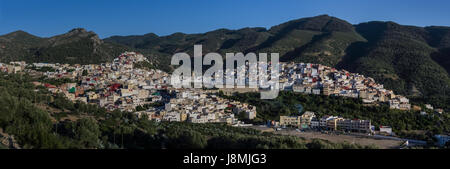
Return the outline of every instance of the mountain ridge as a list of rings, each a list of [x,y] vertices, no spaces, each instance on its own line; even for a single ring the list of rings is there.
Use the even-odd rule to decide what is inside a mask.
[[[78,28],[72,30],[67,33],[47,38],[41,38],[22,31],[0,36],[0,61],[10,61],[14,59],[19,59],[31,61],[40,61],[70,63],[97,63],[111,59],[114,54],[129,50],[141,52],[157,67],[167,71],[171,71],[170,56],[178,52],[186,52],[192,55],[194,44],[203,44],[203,53],[216,52],[223,55],[228,52],[245,52],[266,53],[279,52],[281,61],[289,61],[318,63],[363,74],[374,78],[400,94],[414,97],[441,98],[449,98],[442,93],[449,91],[450,81],[450,27],[440,26],[431,26],[423,27],[403,25],[390,21],[374,21],[352,24],[338,18],[326,15],[317,16],[293,20],[276,25],[268,29],[259,27],[250,28],[250,27],[233,30],[227,29],[218,29],[203,33],[191,34],[179,33],[163,36],[159,36],[153,33],[149,33],[142,35],[116,36],[100,39],[94,32]],[[5,45],[12,46],[14,50],[8,50]],[[30,41],[34,43],[27,43],[23,41]],[[32,45],[37,42],[41,45]],[[5,53],[10,55],[5,57]]]

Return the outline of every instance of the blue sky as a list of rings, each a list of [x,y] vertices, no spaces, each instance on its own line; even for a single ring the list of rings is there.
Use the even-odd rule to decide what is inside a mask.
[[[245,27],[270,27],[290,20],[305,17],[327,14],[346,20],[354,24],[373,20],[394,21],[401,24],[423,26],[433,25],[450,26],[450,13],[448,9],[450,1],[445,0],[319,0],[197,0],[72,0],[0,0],[0,34],[4,34],[18,30],[22,30],[38,36],[46,37],[64,33],[76,27],[81,27],[96,32],[103,38],[113,35],[130,35],[143,34],[151,32],[161,35],[168,35],[176,32],[193,33],[202,33],[220,28],[237,29]]]

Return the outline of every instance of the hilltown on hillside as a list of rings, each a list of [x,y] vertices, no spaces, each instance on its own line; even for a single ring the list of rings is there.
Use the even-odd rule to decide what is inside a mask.
[[[51,79],[72,79],[73,83],[65,83],[59,86],[55,86],[47,83],[34,82],[35,85],[43,85],[53,93],[63,93],[69,100],[95,104],[108,110],[118,110],[133,112],[140,116],[144,115],[151,119],[158,121],[185,121],[195,123],[221,122],[237,126],[249,125],[238,120],[237,116],[252,119],[256,118],[256,107],[245,103],[225,99],[217,96],[217,90],[187,89],[176,89],[170,86],[170,75],[160,70],[140,68],[137,64],[149,61],[142,54],[131,52],[125,52],[110,63],[83,65],[79,65],[39,63],[11,62],[7,64],[0,63],[0,71],[11,73],[24,71],[30,74],[39,74]],[[339,70],[318,64],[292,63],[280,63],[280,90],[290,91],[308,94],[340,96],[344,97],[361,98],[367,104],[388,103],[391,109],[410,110],[411,105],[406,97],[399,95],[395,95],[393,91],[385,89],[372,78],[343,70]],[[273,124],[285,126],[293,126],[301,128],[324,128],[334,130],[348,130],[362,132],[370,132],[374,130],[369,120],[353,120],[330,116],[316,118],[313,112],[306,112],[300,116],[281,116],[280,121]],[[238,88],[234,89],[218,89],[227,94],[238,92],[259,91],[257,89]],[[245,65],[235,70],[245,69],[249,65]],[[429,110],[434,108],[430,105],[425,105]],[[442,109],[436,109],[437,112],[442,113]]]

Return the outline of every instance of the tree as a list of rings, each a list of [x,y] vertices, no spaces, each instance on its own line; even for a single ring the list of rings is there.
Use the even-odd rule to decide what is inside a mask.
[[[83,70],[82,75],[83,76],[87,76],[88,75],[88,71],[87,70]]]
[[[94,119],[90,118],[83,118],[78,121],[76,126],[75,129],[75,134],[74,138],[77,139],[80,145],[86,148],[96,148],[99,146],[100,140],[99,138],[101,133],[100,132],[99,127],[97,123]]]

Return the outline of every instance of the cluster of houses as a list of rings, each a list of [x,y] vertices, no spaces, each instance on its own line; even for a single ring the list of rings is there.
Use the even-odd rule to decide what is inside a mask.
[[[420,112],[421,115],[428,115],[427,111],[425,110],[431,111],[436,113],[441,114],[445,111],[444,110],[440,108],[435,108],[430,104],[425,104],[425,109]]]
[[[280,82],[280,89],[309,94],[342,96],[343,97],[361,98],[364,103],[384,102],[385,103],[389,103],[391,109],[398,109],[407,110],[411,109],[411,105],[406,97],[399,95],[395,95],[393,91],[385,89],[382,84],[377,84],[373,78],[368,77],[355,73],[351,73],[344,70],[339,70],[318,64],[302,63],[281,63]]]
[[[255,75],[259,72],[264,71],[263,67],[268,67],[269,73],[265,74],[265,76],[257,75],[267,79],[270,76],[279,76],[279,84],[272,84],[274,81],[268,81],[267,84],[274,88],[278,88],[280,90],[309,94],[335,96],[357,98],[361,98],[365,104],[370,104],[385,103],[389,105],[391,109],[410,110],[412,106],[409,102],[409,99],[403,96],[394,94],[392,90],[385,89],[383,85],[376,83],[374,79],[357,73],[351,73],[345,70],[340,70],[319,64],[286,62],[279,62],[279,74],[271,74],[271,69],[273,65],[269,63],[258,62],[256,67],[256,63],[243,65],[234,70],[226,70],[226,75],[230,74],[232,76],[225,76],[223,83],[225,83],[230,80],[229,77],[237,77],[237,87],[233,90],[236,92],[252,92],[268,88],[262,88],[261,86],[254,88],[244,88],[243,85],[248,87],[253,80],[249,78],[251,74]],[[261,84],[261,77],[256,82],[256,84]],[[225,94],[231,95],[234,91],[231,91]],[[215,78],[221,78],[216,73]],[[249,70],[248,73],[241,73],[247,70]],[[250,69],[250,67],[255,67],[258,69]]]
[[[151,119],[158,121],[162,120],[165,121],[172,121],[183,122],[185,121],[195,123],[218,123],[216,122],[226,123],[232,125],[245,125],[244,123],[238,120],[237,116],[242,114],[244,119],[254,119],[256,116],[256,107],[247,104],[229,100],[216,96],[210,91],[194,89],[174,89],[176,96],[175,98],[171,98],[169,102],[165,104],[164,109],[159,109],[155,108],[137,112],[141,116],[145,114]]]
[[[19,62],[11,62],[8,64],[0,63],[0,72],[15,73],[17,73],[24,70],[26,66],[26,63],[23,61]]]
[[[32,82],[36,85],[41,85],[45,87],[54,94],[61,93],[74,102],[78,101],[92,104],[96,104],[109,110],[119,109],[123,111],[135,112],[140,116],[145,115],[149,118],[158,121],[174,121],[198,123],[223,122],[232,125],[247,125],[238,120],[237,116],[243,115],[245,119],[254,119],[256,116],[256,107],[246,104],[221,98],[216,96],[210,91],[198,89],[175,89],[170,86],[169,78],[169,74],[159,70],[135,68],[135,64],[141,62],[149,62],[142,54],[131,52],[125,52],[118,57],[111,63],[83,65],[36,63],[29,65],[28,73],[36,73],[40,72],[44,77],[51,79],[69,79],[73,81],[56,86],[48,83]],[[162,103],[166,105],[161,107],[145,106],[154,103]],[[175,97],[162,95],[162,93],[175,93]],[[138,106],[146,108],[136,112]],[[27,65],[23,63],[22,67],[25,68]],[[40,70],[52,70],[50,71],[38,71]]]
[[[314,112],[307,111],[300,116],[280,116],[280,122],[276,125],[282,126],[286,126],[298,128],[303,129],[315,129],[326,130],[337,131],[339,130],[355,132],[372,133],[374,129],[374,126],[372,126],[370,120],[350,119],[346,119],[341,117],[333,116],[324,116],[320,118],[316,117]]]
[[[142,106],[163,101],[167,103],[165,108],[150,108],[139,113],[145,113],[158,120],[177,121],[189,121],[194,123],[223,121],[232,124],[238,123],[233,116],[237,113],[235,108],[245,112],[248,119],[253,119],[256,115],[255,108],[245,104],[231,102],[217,97],[201,89],[174,89],[170,84],[169,74],[159,70],[135,68],[136,63],[149,61],[143,55],[135,52],[125,52],[109,63],[84,65],[79,65],[39,63],[35,63],[28,65],[24,62],[11,62],[7,64],[0,63],[0,71],[14,73],[25,70],[29,73],[41,72],[46,78],[57,79],[71,79],[72,83],[67,83],[57,86],[33,82],[37,85],[42,85],[54,93],[63,93],[69,100],[95,104],[110,110],[118,109],[131,112],[135,111],[137,106]],[[391,90],[384,89],[383,85],[377,84],[373,78],[350,72],[336,69],[318,64],[281,62],[279,66],[279,84],[273,85],[282,90],[298,92],[307,94],[328,95],[357,98],[361,98],[364,103],[370,103],[381,102],[389,104],[390,108],[395,109],[407,110],[411,109],[411,105],[406,97],[394,94]],[[243,72],[252,65],[245,64],[230,72],[225,72],[244,80],[243,84],[248,85],[251,80],[245,75],[254,74],[263,70],[261,66],[247,73],[237,73]],[[257,92],[259,88],[238,88],[220,90],[229,95],[235,92]],[[162,90],[177,93],[175,98],[166,98],[160,94]],[[307,124],[311,127],[317,127],[316,122]],[[270,63],[262,66],[267,66],[269,70],[274,65]],[[233,107],[232,113],[226,113],[230,111],[229,106]],[[51,67],[51,71],[38,71],[47,69]],[[271,76],[268,72],[266,77]]]
[[[147,70],[133,67],[135,63],[148,61],[142,54],[131,52],[125,52],[118,57],[111,63],[106,63],[98,65],[93,64],[89,65],[73,65],[49,64],[43,63],[33,64],[34,67],[38,69],[45,67],[51,67],[55,71],[48,71],[42,74],[47,78],[56,79],[66,78],[75,81],[72,83],[65,83],[59,86],[55,86],[50,84],[40,84],[46,86],[52,93],[63,93],[69,100],[97,104],[110,110],[119,109],[123,111],[133,112],[137,106],[141,106],[159,101],[163,99],[159,92],[160,90],[167,89],[168,85],[168,74],[159,70]],[[35,84],[39,85],[37,81]]]
[[[57,91],[64,92],[70,99],[85,101],[94,100],[104,105],[113,102],[117,102],[116,98],[130,96],[127,100],[121,99],[123,103],[133,100],[136,105],[146,104],[144,96],[149,89],[158,89],[170,87],[169,82],[168,74],[159,70],[151,70],[137,69],[133,68],[134,63],[148,61],[143,55],[133,52],[126,52],[121,55],[111,63],[106,63],[99,65],[78,65],[35,63],[32,66],[36,68],[50,67],[56,70],[43,73],[49,78],[67,78],[81,80],[82,84],[76,87],[75,91],[82,91],[69,93],[68,90]],[[387,103],[392,109],[411,110],[411,105],[409,99],[403,96],[394,94],[392,90],[384,89],[383,85],[377,84],[373,78],[367,77],[362,75],[317,64],[303,63],[292,63],[280,62],[279,84],[273,85],[282,90],[291,91],[308,94],[341,96],[344,97],[361,98],[364,103]],[[231,72],[227,70],[226,72],[244,81],[237,85],[249,85],[250,79],[245,75],[254,74],[260,71],[261,66],[251,72],[238,74],[253,65],[244,65]],[[11,73],[20,71],[24,69],[26,65],[24,62],[12,62],[8,65],[4,64],[0,65],[0,70],[6,71]],[[111,91],[83,93],[82,90],[108,89],[107,88],[114,90],[120,87],[120,92]],[[250,88],[241,88],[237,87],[235,91],[243,90],[248,91],[258,91],[258,89]],[[130,107],[125,104],[119,107],[126,107],[131,111]],[[139,97],[132,97],[139,93],[144,93]],[[229,81],[225,75],[224,82]],[[78,98],[87,94],[86,98]],[[115,108],[113,104],[109,104],[111,108]],[[69,89],[73,89],[73,84],[71,84]],[[266,64],[267,67],[271,67],[271,64]],[[106,97],[112,97],[109,99],[103,99]],[[103,98],[96,95],[103,95]],[[116,85],[121,83],[121,87]]]

